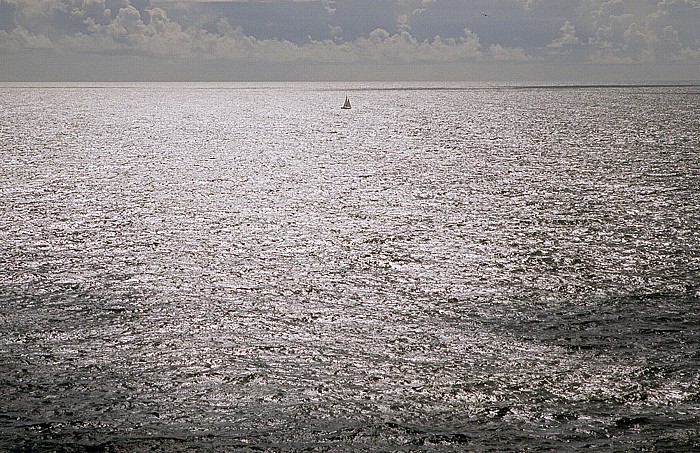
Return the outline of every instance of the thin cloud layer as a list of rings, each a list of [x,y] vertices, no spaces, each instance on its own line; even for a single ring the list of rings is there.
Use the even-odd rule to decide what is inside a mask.
[[[548,64],[609,65],[677,65],[685,75],[700,72],[700,5],[699,0],[593,0],[566,2],[551,0],[507,0],[500,2],[484,0],[339,0],[218,1],[118,0],[0,0],[0,58],[5,59],[8,73],[21,75],[21,70],[12,71],[12,65],[22,66],[23,61],[45,55],[80,57],[87,61],[107,56],[114,65],[123,56],[125,65],[135,57],[153,62],[182,60],[199,61],[205,67],[208,62],[333,65],[389,66],[394,65],[462,65],[460,76],[468,77],[463,68],[498,63],[538,65],[545,71]]]

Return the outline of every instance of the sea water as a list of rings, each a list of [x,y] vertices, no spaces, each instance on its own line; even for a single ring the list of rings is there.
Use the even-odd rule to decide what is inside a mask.
[[[414,84],[178,84],[173,85],[1,86],[0,96],[0,450],[129,450],[398,450],[647,449],[688,451],[700,449],[700,86],[546,87]],[[346,94],[354,108],[340,110]]]

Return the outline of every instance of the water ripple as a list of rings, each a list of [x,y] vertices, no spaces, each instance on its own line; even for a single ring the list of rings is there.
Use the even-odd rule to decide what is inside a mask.
[[[700,260],[699,248],[700,138],[696,127],[697,98],[687,88],[354,90],[352,111],[336,109],[337,91],[310,85],[271,90],[153,88],[139,90],[2,88],[1,130],[0,222],[0,447],[19,450],[360,449],[394,450],[627,449],[692,450],[698,448]]]

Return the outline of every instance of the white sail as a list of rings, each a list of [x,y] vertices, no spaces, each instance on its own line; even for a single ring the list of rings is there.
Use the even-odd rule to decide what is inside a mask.
[[[346,96],[345,102],[342,108],[343,109],[350,109],[351,107],[351,105],[348,97]]]

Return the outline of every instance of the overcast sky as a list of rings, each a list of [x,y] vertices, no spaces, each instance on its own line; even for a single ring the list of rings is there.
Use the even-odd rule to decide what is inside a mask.
[[[153,0],[0,0],[0,81],[70,81],[155,80],[211,81],[228,80],[459,80],[620,82],[700,80],[700,0],[247,0],[197,1]]]

